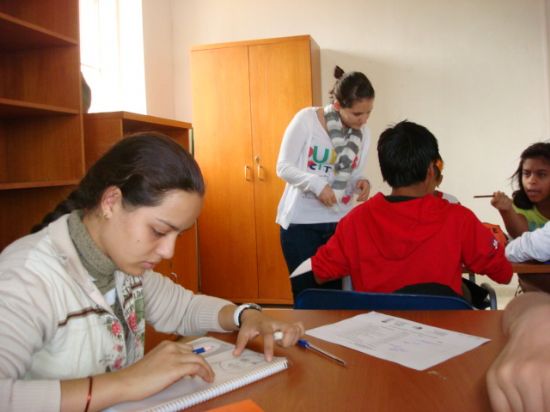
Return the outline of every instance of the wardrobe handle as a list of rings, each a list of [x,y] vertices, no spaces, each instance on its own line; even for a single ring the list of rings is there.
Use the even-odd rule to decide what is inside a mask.
[[[261,159],[259,155],[256,155],[254,159],[255,162],[257,166],[257,176],[259,180],[263,181],[264,179],[264,169],[261,165]]]
[[[247,165],[244,166],[244,170],[245,180],[248,181],[252,181],[251,167]]]
[[[258,164],[257,167],[257,174],[258,178],[260,181],[264,181],[264,168],[260,165],[262,164]]]

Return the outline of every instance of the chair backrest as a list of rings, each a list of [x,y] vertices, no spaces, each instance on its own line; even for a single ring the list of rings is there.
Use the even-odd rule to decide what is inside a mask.
[[[376,293],[322,289],[306,289],[299,294],[295,301],[294,306],[295,309],[324,309],[373,310],[462,310],[475,309],[469,303],[459,297],[430,295],[387,293]]]

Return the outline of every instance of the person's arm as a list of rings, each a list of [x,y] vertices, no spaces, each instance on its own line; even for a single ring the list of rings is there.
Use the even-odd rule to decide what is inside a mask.
[[[156,330],[183,335],[194,335],[203,334],[209,331],[227,332],[238,330],[233,316],[237,306],[227,300],[205,295],[196,295],[173,282],[170,278],[149,271],[143,277],[147,319]],[[243,322],[238,334],[236,348],[236,354],[240,354],[248,341],[259,335],[263,336],[264,342],[264,351],[266,358],[271,359],[273,352],[273,331],[283,331],[283,337],[279,344],[284,347],[294,345],[299,337],[305,332],[301,323],[293,324],[276,321],[261,312],[250,309],[244,311],[241,317]]]
[[[516,212],[513,207],[512,199],[508,197],[505,193],[498,191],[493,194],[490,204],[498,210],[502,218],[508,233],[512,238],[518,237],[529,229],[527,219],[522,215]]]
[[[55,306],[47,283],[35,274],[26,272],[16,269],[8,269],[5,262],[0,269],[0,410],[4,411],[19,410],[33,411],[46,410],[58,410],[60,406],[60,386],[59,381],[51,380],[25,380],[21,379],[30,368],[33,354],[43,346],[45,341],[51,340],[58,322],[55,316]]]
[[[462,236],[462,256],[463,262],[467,268],[475,273],[485,274],[498,283],[509,283],[513,274],[511,263],[506,259],[504,252],[504,248],[496,239],[490,230],[479,221],[472,211],[466,208],[459,206],[455,206],[464,212],[461,226]]]
[[[506,255],[508,259],[513,262],[522,262],[530,260],[546,261],[550,259],[550,226],[547,222],[543,227],[531,232],[527,232],[507,244],[506,249]]]
[[[495,412],[530,411],[550,411],[550,295],[536,292],[530,292],[521,295],[512,300],[505,310],[503,318],[503,331],[508,337],[508,341],[498,357],[491,366],[487,374],[487,387],[492,407]]]
[[[309,149],[306,144],[310,141],[311,129],[312,125],[307,116],[307,112],[303,110],[296,114],[288,126],[284,134],[279,153],[276,169],[277,175],[291,185],[303,191],[309,191],[313,193],[318,197],[328,184],[327,180],[320,176],[302,169],[300,163],[304,156],[307,157]]]
[[[158,331],[166,333],[176,333],[183,336],[189,336],[202,335],[210,331],[223,332],[229,330],[224,328],[219,324],[218,312],[227,305],[232,305],[230,301],[214,297],[194,293],[173,282],[170,278],[154,272],[147,272],[142,276],[145,307],[145,313],[146,321]]]
[[[199,376],[207,382],[213,382],[214,374],[209,364],[200,356],[192,353],[192,347],[188,344],[176,341],[163,341],[149,352],[143,359],[121,370],[93,376],[91,391],[89,378],[61,381],[61,411],[85,410],[88,394],[91,393],[89,411],[97,411],[121,402],[140,400],[156,393],[185,376]],[[242,353],[248,341],[260,335],[263,337],[265,355],[267,360],[271,360],[273,356],[274,340],[274,332],[279,331],[284,335],[277,343],[284,347],[293,346],[304,333],[304,329],[301,323],[291,324],[274,320],[261,312],[250,309],[243,311],[241,318],[242,324],[238,334],[235,355]],[[230,304],[222,308],[217,315],[222,328],[229,331],[237,329],[233,319],[237,306]]]
[[[141,400],[158,392],[178,380],[186,376],[198,376],[208,382],[212,382],[214,378],[213,370],[203,357],[192,353],[192,346],[181,342],[164,341],[151,350],[143,359],[119,371],[101,374],[93,376],[92,387],[88,378],[61,381],[61,412],[85,410],[89,392],[90,400],[88,411],[98,411],[121,402]]]

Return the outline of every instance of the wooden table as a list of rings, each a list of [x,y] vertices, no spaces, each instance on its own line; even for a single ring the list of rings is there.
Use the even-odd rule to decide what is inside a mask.
[[[514,273],[529,274],[533,274],[550,273],[550,265],[538,262],[523,262],[521,263],[512,263],[513,274]]]
[[[423,371],[418,371],[314,338],[307,338],[347,361],[349,366],[343,367],[312,352],[296,347],[276,350],[276,355],[286,356],[292,365],[287,370],[196,406],[185,411],[202,411],[250,398],[267,412],[278,411],[420,411],[451,411],[485,412],[490,410],[485,381],[486,371],[501,349],[505,341],[500,327],[502,311],[388,311],[387,313],[434,326],[489,338],[490,342],[464,354]],[[356,311],[319,311],[280,309],[266,309],[272,317],[287,321],[302,321],[306,329],[338,321],[360,313]],[[234,342],[235,334],[212,334],[219,338]],[[261,341],[251,343],[251,348],[261,351]]]

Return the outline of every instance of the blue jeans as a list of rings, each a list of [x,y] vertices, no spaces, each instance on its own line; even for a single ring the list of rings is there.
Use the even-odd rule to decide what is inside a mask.
[[[337,223],[321,223],[317,224],[292,224],[286,229],[280,228],[280,237],[283,254],[285,258],[289,273],[291,273],[305,260],[315,255],[318,248],[326,243],[335,231]],[[301,291],[307,288],[342,289],[342,280],[337,280],[328,282],[321,285],[316,282],[311,271],[294,278],[290,279],[294,300]]]

